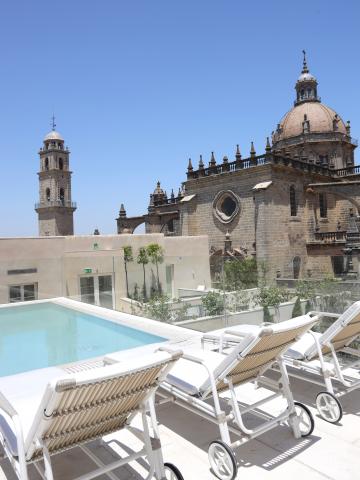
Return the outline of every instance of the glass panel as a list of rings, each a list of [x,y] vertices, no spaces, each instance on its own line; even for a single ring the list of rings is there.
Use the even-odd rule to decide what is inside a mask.
[[[173,281],[174,265],[166,265],[166,292],[168,296],[172,298],[173,296]]]
[[[31,285],[24,285],[24,301],[29,301],[34,300],[36,299],[35,292],[35,285],[33,284],[29,284]]]
[[[99,287],[99,302],[100,306],[111,309],[113,308],[112,287],[112,277],[111,275],[107,275],[105,276],[100,276],[98,277]]]
[[[19,302],[21,301],[21,286],[10,286],[10,290],[9,295],[10,299],[10,303]]]
[[[86,303],[95,304],[94,285],[94,278],[92,277],[81,277],[80,280],[80,289],[81,301],[85,302]]]

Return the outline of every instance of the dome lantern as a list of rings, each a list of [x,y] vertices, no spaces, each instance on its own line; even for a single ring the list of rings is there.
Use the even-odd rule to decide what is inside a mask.
[[[297,95],[295,105],[305,102],[311,101],[320,102],[320,99],[317,95],[317,80],[309,71],[306,58],[306,53],[303,49],[303,56],[304,54],[303,63],[303,67],[300,75],[298,79],[295,87]]]

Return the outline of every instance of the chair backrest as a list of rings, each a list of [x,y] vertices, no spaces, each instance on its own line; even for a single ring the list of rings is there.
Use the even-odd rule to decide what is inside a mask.
[[[82,443],[105,435],[123,428],[129,417],[141,408],[158,386],[175,360],[180,356],[182,352],[158,352],[136,359],[131,359],[130,369],[128,361],[74,374],[69,374],[48,384],[30,430],[25,440],[26,460],[33,460],[40,456],[42,452],[36,440],[43,441],[50,453],[61,451]]]
[[[263,327],[259,327],[257,333],[250,333],[237,345],[232,350],[224,359],[224,361],[213,371],[217,384],[218,392],[229,388],[225,380],[230,378],[235,386],[255,379],[274,363],[280,355],[288,349],[290,345],[296,341],[317,322],[317,317],[311,317],[307,314],[293,319],[269,326]],[[204,397],[211,392],[211,385],[209,379],[199,388]]]
[[[353,341],[356,337],[360,335],[360,301],[357,301],[350,306],[319,338],[319,341],[323,354],[330,353],[330,348],[326,345],[330,342],[336,351],[340,350]],[[305,357],[309,360],[316,357],[319,354],[315,344],[313,344],[305,351]]]

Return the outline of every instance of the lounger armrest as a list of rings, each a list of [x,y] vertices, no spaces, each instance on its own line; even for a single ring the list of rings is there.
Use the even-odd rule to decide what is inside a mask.
[[[324,316],[334,318],[339,318],[341,314],[337,314],[329,312],[311,311],[313,312],[309,312],[309,315],[315,315],[319,317],[319,319]]]
[[[171,361],[175,361],[182,357],[183,355],[183,351],[180,349],[173,349],[166,347],[160,347],[156,350],[159,351],[163,351],[169,353],[171,356]]]
[[[196,357],[195,356],[184,353],[182,357],[183,359],[206,366],[204,367],[207,368],[204,360],[200,358]]]
[[[7,442],[9,442],[10,452],[20,460],[20,464],[25,462],[25,453],[23,431],[21,421],[19,416],[17,412],[5,396],[0,392],[0,410],[4,411],[11,419],[12,423],[11,427],[5,419],[5,421],[10,430],[11,434],[9,431],[3,433]]]
[[[17,412],[11,404],[4,395],[0,392],[0,409],[4,411],[5,413],[11,417],[18,415]]]
[[[184,353],[184,354],[182,358],[186,360],[191,361],[200,365],[205,368],[209,376],[209,378],[211,386],[212,393],[214,397],[217,395],[216,382],[214,375],[214,374],[206,363],[206,361],[200,358]]]
[[[341,350],[341,351],[348,354],[358,357],[360,357],[360,351],[347,346]]]

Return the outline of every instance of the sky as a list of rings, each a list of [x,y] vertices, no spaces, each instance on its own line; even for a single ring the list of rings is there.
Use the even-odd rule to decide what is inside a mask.
[[[38,233],[37,215],[33,208],[38,196],[39,149],[45,136],[51,129],[51,116],[55,113],[57,128],[71,151],[72,199],[79,205],[75,215],[75,234],[91,234],[97,227],[103,235],[114,233],[120,204],[124,203],[128,216],[146,213],[150,195],[159,179],[169,195],[172,187],[176,191],[185,179],[189,156],[196,167],[200,153],[207,163],[213,150],[219,162],[225,154],[232,160],[238,143],[244,157],[248,155],[252,140],[258,154],[263,153],[266,140],[284,114],[291,108],[295,95],[294,86],[302,66],[302,50],[306,49],[310,71],[319,79],[318,92],[323,102],[336,110],[345,121],[351,119],[352,137],[360,137],[359,40],[360,1],[304,0],[297,2],[286,0],[126,0],[3,1],[0,5],[0,149],[1,174],[0,195],[0,236],[32,236]]]

